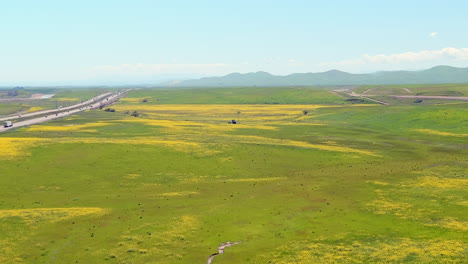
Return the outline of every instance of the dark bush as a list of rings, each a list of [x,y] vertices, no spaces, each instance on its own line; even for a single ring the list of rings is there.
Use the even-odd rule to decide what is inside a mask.
[[[359,104],[364,103],[369,103],[369,101],[363,99],[351,98],[349,99],[347,99],[345,100],[354,104],[355,103],[361,103]]]
[[[8,91],[7,95],[10,96],[18,96],[18,91],[16,90],[11,90],[9,91]]]

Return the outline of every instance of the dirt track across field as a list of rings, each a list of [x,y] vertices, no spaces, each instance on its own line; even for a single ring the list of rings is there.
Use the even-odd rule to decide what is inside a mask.
[[[414,93],[412,91],[407,88],[401,88],[408,93]]]
[[[363,98],[383,105],[388,105],[388,103],[374,99],[369,97],[370,96],[375,96],[373,95],[367,95],[361,94],[357,94],[353,92],[349,93],[346,93],[350,96]]]

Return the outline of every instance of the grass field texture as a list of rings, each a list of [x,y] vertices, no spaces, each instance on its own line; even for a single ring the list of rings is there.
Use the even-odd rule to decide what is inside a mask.
[[[301,88],[273,88],[230,88],[182,91],[144,90],[131,91],[128,97],[113,106],[117,112],[90,111],[48,123],[9,131],[0,135],[1,160],[0,199],[0,263],[180,263],[185,264],[204,263],[222,241],[243,241],[215,258],[214,263],[463,263],[468,257],[468,216],[467,103],[457,103],[434,105],[406,105],[348,104],[342,98],[326,91],[314,91]],[[227,124],[234,118],[239,124]],[[135,110],[139,117],[130,116]]]

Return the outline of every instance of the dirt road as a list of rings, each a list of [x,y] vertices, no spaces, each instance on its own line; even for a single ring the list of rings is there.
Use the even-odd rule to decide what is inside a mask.
[[[363,94],[367,94],[368,92],[373,90],[378,88],[372,88],[370,89],[369,89],[363,92]]]
[[[407,88],[401,88],[408,93],[414,93],[412,91]]]
[[[0,133],[8,130],[13,128],[22,127],[45,122],[47,121],[65,117],[85,110],[95,109],[100,107],[100,103],[109,104],[116,101],[125,94],[121,92],[116,93],[110,93],[104,94],[88,100],[84,103],[76,104],[76,105],[60,109],[58,110],[61,112],[57,112],[57,109],[44,111],[34,112],[35,114],[29,119],[14,123],[12,127],[6,128],[2,126],[0,128]],[[26,116],[26,114],[21,116],[21,118],[27,117],[31,117],[31,115]],[[14,118],[18,118],[18,116],[14,116]],[[37,114],[37,113],[41,112],[41,114]],[[7,119],[1,119],[4,120],[9,120]]]
[[[229,242],[224,243],[220,243],[222,244],[218,247],[218,252],[211,255],[210,256],[207,261],[207,264],[211,264],[214,258],[215,257],[220,254],[223,254],[226,247],[230,247],[242,243],[240,242],[236,242],[232,243],[228,241]]]
[[[369,97],[370,96],[375,96],[373,95],[367,95],[361,94],[357,94],[353,92],[349,93],[346,93],[350,96],[363,98],[383,105],[388,105],[388,103],[374,99]]]

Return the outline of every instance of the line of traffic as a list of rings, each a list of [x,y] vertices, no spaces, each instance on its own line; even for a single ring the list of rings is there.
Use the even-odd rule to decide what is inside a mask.
[[[32,116],[39,116],[37,117],[28,119],[6,125],[6,124],[10,120],[4,121],[4,126],[0,128],[0,132],[3,132],[13,128],[20,127],[28,126],[60,118],[74,114],[82,111],[100,108],[101,106],[110,104],[116,101],[120,98],[126,93],[122,92],[118,92],[116,93],[109,93],[87,100],[87,104],[80,103],[70,107],[60,109],[59,113],[57,110],[44,112],[44,111],[35,112],[36,114]],[[23,118],[26,116],[22,116]],[[42,112],[39,114],[37,113]]]

